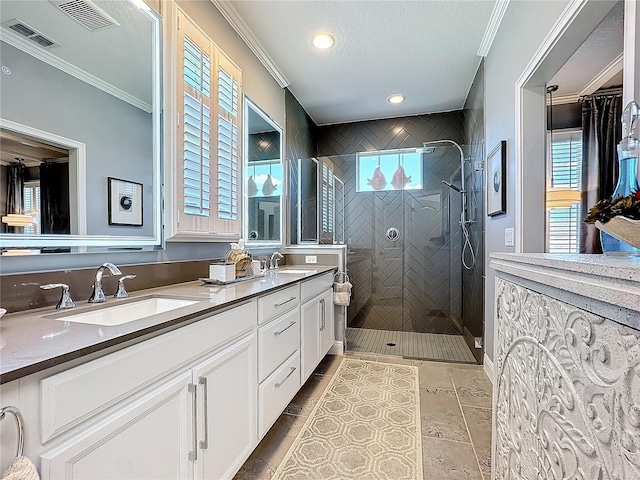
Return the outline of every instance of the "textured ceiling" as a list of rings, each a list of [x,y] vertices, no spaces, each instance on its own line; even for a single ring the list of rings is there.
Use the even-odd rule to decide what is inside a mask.
[[[494,0],[364,1],[312,0],[307,1],[237,0],[230,3],[263,48],[290,82],[289,88],[318,125],[456,110],[462,108],[480,61],[477,53],[495,4]],[[311,45],[312,36],[319,31],[330,33],[335,39],[335,45],[328,51],[319,51]],[[391,106],[385,99],[394,92],[406,95],[406,102]]]
[[[555,96],[580,94],[587,85],[595,78],[613,61],[623,53],[624,31],[624,7],[623,2],[618,2],[598,26],[549,82],[559,86]],[[622,84],[621,71],[611,73],[613,77],[595,88]]]

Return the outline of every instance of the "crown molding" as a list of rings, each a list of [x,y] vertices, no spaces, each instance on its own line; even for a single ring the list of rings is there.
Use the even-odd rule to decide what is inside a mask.
[[[578,96],[590,95],[600,88],[618,73],[623,71],[623,66],[624,54],[620,53],[615,59],[600,72],[579,92]]]
[[[260,61],[276,81],[282,88],[288,87],[290,83],[282,72],[268,54],[232,5],[231,0],[211,0],[216,7],[227,21]]]
[[[578,103],[580,95],[576,94],[567,94],[563,95],[557,95],[559,96],[553,95],[553,104],[554,106],[562,104]],[[546,102],[548,106],[550,105],[549,98],[548,95]]]
[[[497,0],[495,4],[481,43],[478,50],[477,55],[481,57],[486,57],[488,54],[500,26],[510,0]]]
[[[130,104],[148,113],[152,113],[153,110],[151,105],[99,78],[66,61],[59,58],[38,46],[29,40],[7,31],[2,27],[0,30],[0,39],[30,55],[74,77]]]

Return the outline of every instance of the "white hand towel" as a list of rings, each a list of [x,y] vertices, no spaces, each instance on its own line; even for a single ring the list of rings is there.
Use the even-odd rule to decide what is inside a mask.
[[[22,456],[14,459],[1,478],[1,480],[41,480],[35,466],[27,457]]]

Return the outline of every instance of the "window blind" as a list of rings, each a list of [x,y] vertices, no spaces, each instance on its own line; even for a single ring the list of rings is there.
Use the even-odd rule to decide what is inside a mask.
[[[239,172],[238,125],[238,106],[239,88],[237,80],[223,68],[218,68],[218,105],[222,108],[218,121],[218,148],[217,171],[217,191],[218,217],[227,220],[238,220]]]
[[[218,199],[218,216],[223,219],[236,220],[238,211],[238,127],[222,116],[219,116],[218,131],[218,154],[217,177]]]
[[[210,210],[210,204],[211,174],[210,170],[211,132],[211,113],[209,104],[211,92],[211,58],[198,45],[185,35],[184,40],[184,72],[183,76],[185,87],[183,102],[183,153],[184,213],[194,215],[209,216]]]
[[[551,162],[551,188],[565,188],[579,190],[581,182],[582,152],[582,137],[581,132],[558,132],[553,135]]]
[[[548,251],[551,253],[579,253],[579,233],[580,211],[580,203],[574,203],[571,207],[565,208],[553,208],[548,211],[549,234],[548,243]]]
[[[30,224],[23,227],[23,233],[26,235],[35,235],[39,234],[40,220],[39,208],[40,206],[40,187],[38,182],[26,182],[23,188],[24,208],[25,213],[35,216],[35,223]]]
[[[547,190],[548,211],[547,218],[547,250],[551,253],[578,253],[580,248],[580,215],[581,209],[580,202],[575,200],[580,196],[581,186],[582,164],[582,131],[577,131],[553,132],[552,140],[549,150],[549,158]],[[550,203],[551,193],[561,199]]]

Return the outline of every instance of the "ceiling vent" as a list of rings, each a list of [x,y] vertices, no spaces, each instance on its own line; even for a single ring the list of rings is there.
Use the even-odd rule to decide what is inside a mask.
[[[16,18],[2,23],[2,27],[7,28],[21,36],[26,38],[44,48],[49,49],[60,45],[19,19]]]
[[[91,31],[118,25],[120,24],[107,14],[101,9],[89,0],[50,0],[50,2],[81,25]]]

